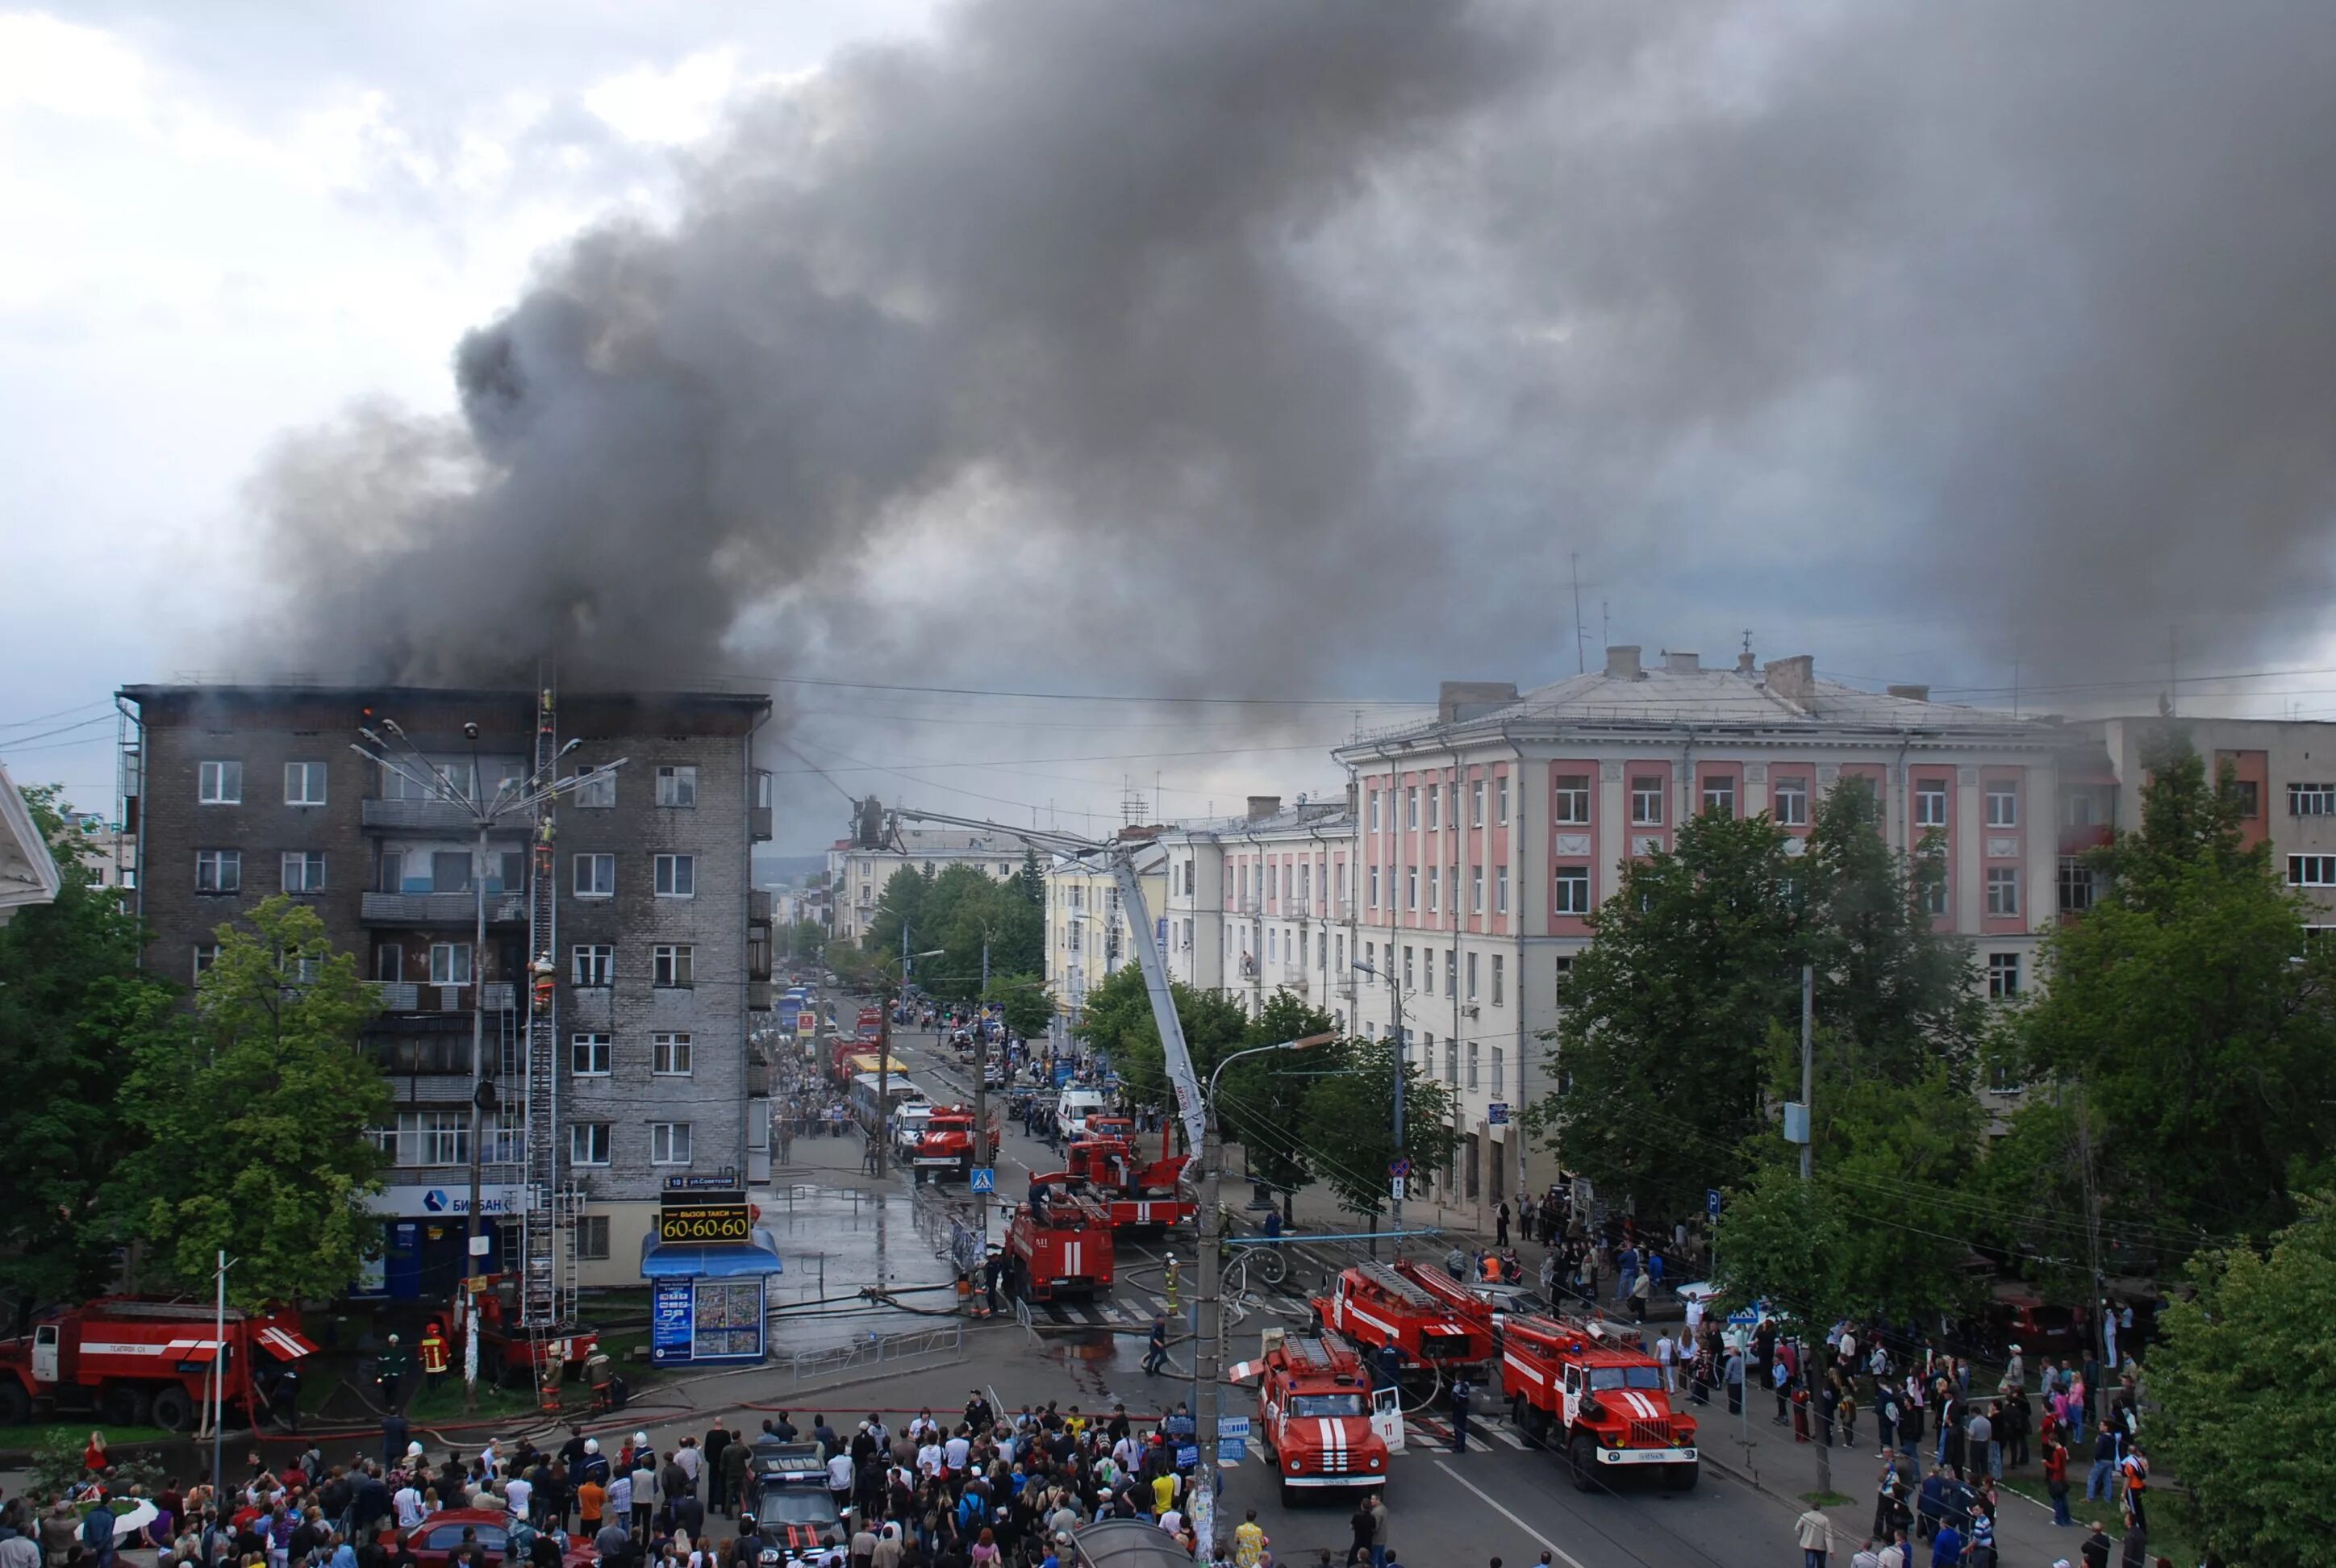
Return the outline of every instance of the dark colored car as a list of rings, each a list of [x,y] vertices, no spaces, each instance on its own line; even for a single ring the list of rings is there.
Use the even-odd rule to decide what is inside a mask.
[[[754,1488],[756,1534],[761,1545],[757,1560],[768,1568],[789,1564],[817,1568],[844,1562],[848,1537],[827,1483],[827,1473],[816,1443],[784,1444],[758,1439],[753,1446],[750,1460]]]

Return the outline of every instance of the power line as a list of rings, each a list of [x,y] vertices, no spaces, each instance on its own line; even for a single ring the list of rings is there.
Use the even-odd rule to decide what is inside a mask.
[[[786,685],[816,687],[1047,701],[1132,703],[1162,706],[1206,705],[1272,707],[1277,706],[1315,706],[1348,709],[1358,707],[1431,708],[1434,704],[1414,699],[1170,696],[1148,694],[1061,692],[932,686],[900,683],[881,683],[761,674],[743,677]]]
[[[66,735],[110,722],[114,716],[109,711],[88,719],[23,737],[8,744],[13,748],[29,747],[32,743],[42,741],[53,736]]]
[[[100,706],[110,706],[102,698],[95,702],[79,704],[46,714],[18,721],[0,721],[0,729],[10,729],[28,726]]]

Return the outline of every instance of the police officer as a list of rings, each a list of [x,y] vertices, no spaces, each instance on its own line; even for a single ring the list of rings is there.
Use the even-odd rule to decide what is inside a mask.
[[[1464,1374],[1456,1377],[1451,1390],[1451,1411],[1453,1429],[1453,1451],[1457,1454],[1466,1450],[1470,1403],[1474,1395],[1474,1386]]]

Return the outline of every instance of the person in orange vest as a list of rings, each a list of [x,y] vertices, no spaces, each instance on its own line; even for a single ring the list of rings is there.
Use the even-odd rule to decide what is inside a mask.
[[[440,1322],[433,1318],[427,1325],[418,1346],[427,1388],[434,1392],[442,1384],[449,1369],[450,1359],[450,1347]]]

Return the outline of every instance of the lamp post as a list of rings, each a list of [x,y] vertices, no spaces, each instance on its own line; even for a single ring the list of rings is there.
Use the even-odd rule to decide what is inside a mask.
[[[351,749],[431,799],[469,815],[476,834],[470,880],[473,895],[474,936],[468,977],[472,990],[470,1112],[468,1132],[469,1199],[462,1272],[466,1290],[478,1268],[482,1177],[482,1113],[497,1105],[497,1096],[484,1071],[484,1013],[483,964],[487,916],[486,881],[491,832],[511,820],[532,817],[557,797],[625,765],[623,758],[559,779],[549,776],[561,760],[581,745],[581,738],[569,740],[543,765],[524,775],[503,779],[491,797],[483,792],[477,750],[481,729],[475,721],[462,726],[472,755],[466,788],[458,786],[447,768],[433,763],[394,719],[384,718],[378,730],[360,726],[359,732],[371,745],[351,743]],[[475,1356],[466,1351],[465,1408],[476,1407]],[[540,832],[549,844],[553,826],[545,813]]]
[[[1220,1210],[1222,1141],[1216,1084],[1224,1068],[1239,1059],[1268,1053],[1305,1049],[1335,1041],[1334,1032],[1289,1041],[1251,1047],[1231,1053],[1220,1060],[1209,1076],[1203,1101],[1205,1117],[1198,1232],[1200,1317],[1195,1351],[1195,1381],[1202,1387],[1195,1430],[1199,1476],[1194,1490],[1197,1524],[1208,1526],[1201,1532],[1200,1551],[1207,1553],[1213,1546],[1213,1516],[1218,1473],[1217,1447],[1222,1409],[1222,1321]]]
[[[1355,971],[1387,982],[1392,999],[1396,1044],[1394,1072],[1392,1134],[1397,1158],[1406,1146],[1405,1096],[1408,1061],[1408,1039],[1404,1019],[1404,989],[1390,976],[1383,976],[1370,964],[1358,959],[1351,966]],[[1408,1177],[1397,1177],[1391,1194],[1391,1229],[1397,1233],[1396,1249],[1399,1259],[1402,1251],[1400,1237],[1403,1228],[1404,1185]],[[1372,1244],[1373,1256],[1377,1255],[1375,1239]]]

